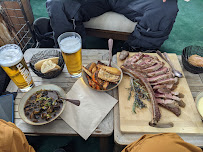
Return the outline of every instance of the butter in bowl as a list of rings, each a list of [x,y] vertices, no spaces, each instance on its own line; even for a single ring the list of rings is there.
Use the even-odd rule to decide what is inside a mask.
[[[203,120],[203,92],[200,92],[197,96],[195,100],[197,109],[200,115],[202,120]]]

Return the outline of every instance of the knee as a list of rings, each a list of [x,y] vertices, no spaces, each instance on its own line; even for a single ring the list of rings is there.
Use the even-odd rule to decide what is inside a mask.
[[[47,0],[46,3],[46,7],[49,14],[52,12],[55,12],[57,10],[58,11],[62,10],[64,5],[64,1],[62,0]]]

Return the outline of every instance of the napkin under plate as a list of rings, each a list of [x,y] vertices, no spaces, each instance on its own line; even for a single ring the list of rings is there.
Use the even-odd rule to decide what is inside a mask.
[[[80,106],[76,106],[68,102],[67,101],[66,106],[63,112],[60,116],[66,123],[70,126],[82,137],[86,140],[88,139],[88,138],[98,126],[101,122],[115,105],[115,104],[119,101],[108,94],[104,92],[100,92],[93,90],[86,85],[85,84],[82,78],[77,80],[71,89],[67,94],[67,98],[80,100]]]

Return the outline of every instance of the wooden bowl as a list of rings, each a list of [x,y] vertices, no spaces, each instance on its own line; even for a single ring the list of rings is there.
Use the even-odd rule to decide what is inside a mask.
[[[112,62],[111,61],[111,66],[118,69],[120,71],[121,71],[120,79],[117,84],[110,84],[107,88],[106,90],[97,90],[93,88],[89,85],[87,77],[86,78],[87,75],[84,71],[83,69],[82,76],[82,77],[86,85],[90,88],[97,91],[102,91],[100,92],[105,91],[109,91],[115,88],[119,85],[122,80],[123,76],[123,73],[119,66],[116,65],[118,64],[116,64]],[[100,61],[103,63],[107,65],[109,64],[109,61]],[[88,69],[92,62],[90,63],[85,67]],[[96,63],[98,62],[96,61],[92,61]]]
[[[47,85],[42,85],[35,87],[25,94],[22,98],[18,106],[18,109],[20,117],[27,123],[33,125],[43,125],[51,122],[57,118],[63,111],[65,107],[66,103],[66,101],[63,101],[63,105],[59,113],[53,118],[47,121],[43,122],[33,122],[27,118],[25,114],[24,109],[25,104],[29,98],[31,96],[38,91],[42,90],[46,90],[57,91],[59,95],[63,98],[66,98],[66,94],[64,90],[60,87],[56,85],[52,84],[45,84]]]
[[[203,120],[203,108],[201,109],[200,110],[199,103],[200,99],[203,98],[203,92],[199,92],[196,98],[195,99],[196,106],[198,111],[200,115],[202,120]]]

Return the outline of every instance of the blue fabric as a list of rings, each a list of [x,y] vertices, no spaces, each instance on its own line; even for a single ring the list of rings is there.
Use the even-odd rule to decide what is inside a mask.
[[[8,95],[4,95],[0,96],[0,119],[2,119],[8,122],[9,122],[9,121],[14,123],[14,95],[12,94],[6,94]]]
[[[47,10],[49,14],[51,21],[51,25],[54,31],[55,35],[55,40],[61,33],[69,31],[77,31],[81,36],[85,35],[83,23],[82,22],[90,20],[90,18],[98,16],[108,11],[113,11],[122,14],[132,21],[134,22],[138,22],[133,33],[130,36],[127,42],[131,46],[139,48],[154,49],[158,49],[168,37],[172,29],[178,11],[177,0],[167,0],[164,4],[162,0],[80,0],[76,1],[72,0],[47,0]],[[73,28],[73,19],[74,19],[76,23],[76,29]]]

